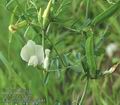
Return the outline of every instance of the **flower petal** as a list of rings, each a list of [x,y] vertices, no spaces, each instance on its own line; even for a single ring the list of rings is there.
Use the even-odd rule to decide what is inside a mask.
[[[27,43],[22,49],[20,54],[22,59],[27,62],[28,62],[31,56],[35,55],[35,43],[31,40],[30,39]]]
[[[50,51],[50,49],[45,49],[45,54],[48,58]]]
[[[35,55],[37,56],[38,60],[38,64],[42,65],[41,64],[43,63],[44,59],[44,55],[43,46],[39,45],[36,45],[35,48]]]
[[[50,50],[49,49],[45,49],[45,55],[46,55],[44,60],[43,67],[44,69],[48,70],[49,62],[49,56]]]
[[[35,68],[38,64],[38,60],[37,56],[31,56],[28,63],[28,66],[33,65]]]

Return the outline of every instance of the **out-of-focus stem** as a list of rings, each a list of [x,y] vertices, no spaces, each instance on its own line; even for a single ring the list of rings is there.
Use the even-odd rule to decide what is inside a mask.
[[[79,98],[78,100],[78,104],[76,105],[82,105],[83,101],[85,97],[85,95],[87,91],[89,80],[88,76],[86,82],[82,96],[79,102]]]

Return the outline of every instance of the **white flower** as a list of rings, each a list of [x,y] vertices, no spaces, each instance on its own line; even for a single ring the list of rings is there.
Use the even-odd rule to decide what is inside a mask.
[[[106,54],[107,54],[110,59],[113,55],[118,49],[118,45],[116,43],[113,43],[109,44],[106,48]]]
[[[50,50],[49,49],[45,49],[45,53],[46,57],[44,59],[44,53],[43,46],[39,45],[38,45],[34,42],[31,40],[29,40],[26,45],[22,48],[20,55],[22,59],[23,60],[27,62],[28,62],[28,66],[32,65],[32,66],[36,67],[38,65],[42,65],[43,63],[43,68],[46,69],[48,68],[49,63],[48,59],[49,61],[49,56]]]

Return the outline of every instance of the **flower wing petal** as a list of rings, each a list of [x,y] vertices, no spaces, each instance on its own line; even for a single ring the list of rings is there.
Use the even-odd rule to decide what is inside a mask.
[[[41,64],[43,63],[44,59],[44,55],[43,46],[39,45],[36,45],[35,50],[35,54],[38,58],[38,64],[42,65]]]

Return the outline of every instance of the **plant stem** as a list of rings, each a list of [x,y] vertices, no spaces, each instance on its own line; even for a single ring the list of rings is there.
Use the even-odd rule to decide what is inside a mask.
[[[79,98],[78,100],[78,104],[76,105],[82,105],[83,101],[84,100],[87,89],[88,87],[89,80],[88,76],[86,82],[82,96],[79,102]]]
[[[87,0],[86,12],[86,20],[88,17],[89,11],[90,1],[91,0]]]

